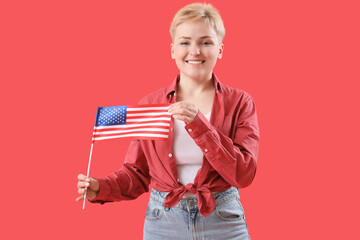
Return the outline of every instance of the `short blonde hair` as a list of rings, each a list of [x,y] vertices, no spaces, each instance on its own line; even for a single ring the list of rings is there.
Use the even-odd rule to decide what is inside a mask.
[[[225,30],[223,22],[221,17],[217,9],[213,7],[210,3],[193,3],[188,5],[187,5],[179,10],[175,15],[172,21],[170,28],[170,33],[173,40],[175,35],[176,27],[181,24],[185,22],[190,22],[203,21],[208,24],[212,26],[216,32],[220,43],[222,43],[223,39],[225,35]]]

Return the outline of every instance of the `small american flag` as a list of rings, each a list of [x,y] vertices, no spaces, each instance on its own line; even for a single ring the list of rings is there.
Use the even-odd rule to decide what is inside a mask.
[[[167,140],[169,132],[171,116],[168,112],[169,104],[149,104],[147,105],[123,106],[102,107],[98,107],[97,112],[93,136],[93,141],[127,137],[140,139],[161,140]]]

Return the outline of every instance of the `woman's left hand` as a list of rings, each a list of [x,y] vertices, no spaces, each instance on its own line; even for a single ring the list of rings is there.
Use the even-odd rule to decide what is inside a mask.
[[[191,103],[183,101],[182,101],[172,104],[169,108],[169,112],[175,119],[184,121],[186,125],[192,122],[197,115],[198,114],[198,110],[197,106]]]

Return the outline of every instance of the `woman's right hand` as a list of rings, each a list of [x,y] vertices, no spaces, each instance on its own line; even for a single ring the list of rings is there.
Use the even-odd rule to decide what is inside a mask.
[[[81,201],[84,199],[84,195],[86,191],[86,198],[90,200],[95,199],[100,189],[99,182],[95,179],[86,177],[86,175],[80,174],[78,176],[78,181],[77,185],[78,189],[78,193],[82,195],[75,200],[77,201]]]

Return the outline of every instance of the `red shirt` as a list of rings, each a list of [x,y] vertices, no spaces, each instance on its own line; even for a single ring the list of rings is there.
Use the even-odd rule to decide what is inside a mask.
[[[184,127],[204,154],[202,167],[198,172],[193,183],[185,186],[178,182],[176,163],[172,152],[174,119],[172,119],[168,141],[140,140],[132,140],[125,158],[123,168],[103,178],[97,178],[100,184],[100,190],[97,197],[90,202],[106,203],[104,202],[135,199],[143,193],[149,191],[148,184],[152,183],[153,188],[159,191],[170,192],[166,197],[164,207],[174,207],[188,190],[197,196],[200,214],[205,217],[211,214],[215,207],[215,200],[212,192],[225,190],[231,187],[242,188],[249,186],[253,180],[256,171],[259,142],[259,129],[254,101],[247,92],[233,88],[219,82],[217,76],[213,73],[213,78],[215,86],[215,95],[211,112],[210,123],[200,111],[192,122]],[[180,78],[178,74],[171,85],[151,93],[142,99],[138,104],[176,103],[176,85]]]

